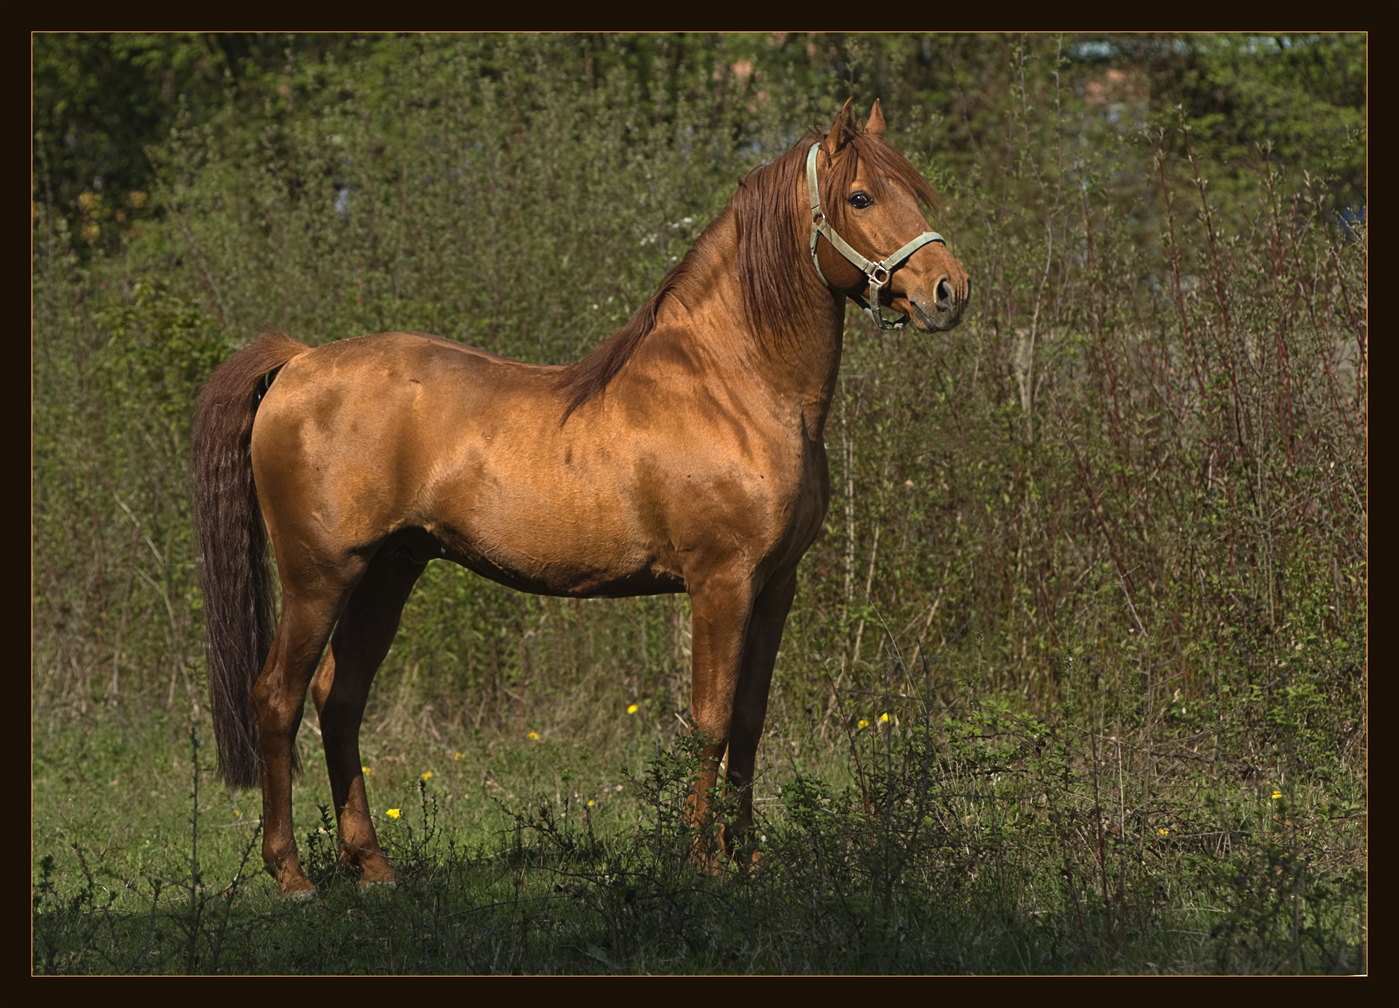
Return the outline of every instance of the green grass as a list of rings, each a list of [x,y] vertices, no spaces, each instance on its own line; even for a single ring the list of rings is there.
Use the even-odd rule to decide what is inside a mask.
[[[378,733],[365,738],[371,797],[382,841],[401,874],[397,888],[363,891],[337,862],[328,794],[311,714],[300,739],[307,770],[296,789],[296,822],[304,862],[320,889],[313,900],[285,899],[259,867],[256,794],[230,795],[203,769],[198,776],[197,849],[193,843],[196,776],[188,724],[160,718],[126,722],[110,711],[37,732],[34,753],[34,971],[92,973],[845,973],[1356,972],[1365,969],[1364,831],[1359,780],[1338,758],[1306,778],[1278,767],[1240,779],[1238,758],[1179,758],[1193,740],[1198,754],[1230,737],[1242,758],[1248,702],[1227,699],[1196,717],[1215,722],[1202,747],[1199,724],[1066,703],[1042,718],[979,695],[975,675],[937,684],[890,665],[841,695],[838,714],[821,723],[774,723],[764,742],[754,839],[762,856],[754,869],[713,877],[696,870],[682,807],[695,763],[690,742],[616,711],[608,745],[575,737]],[[207,730],[196,728],[201,765],[210,761]]]

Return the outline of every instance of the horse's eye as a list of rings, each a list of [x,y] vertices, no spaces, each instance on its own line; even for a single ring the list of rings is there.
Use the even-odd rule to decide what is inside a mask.
[[[849,201],[850,205],[857,209],[864,209],[872,206],[874,201],[864,192],[858,192],[850,197]]]

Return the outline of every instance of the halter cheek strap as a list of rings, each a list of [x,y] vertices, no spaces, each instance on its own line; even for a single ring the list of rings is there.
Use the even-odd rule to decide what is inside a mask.
[[[820,140],[810,146],[806,165],[812,220],[810,236],[810,254],[818,275],[828,286],[832,286],[821,271],[817,254],[817,236],[825,236],[835,250],[864,273],[869,285],[869,301],[857,294],[849,294],[881,330],[900,330],[910,319],[906,316],[896,322],[884,318],[879,302],[881,290],[889,281],[893,272],[905,264],[914,252],[925,245],[936,241],[945,245],[944,237],[934,232],[924,232],[881,261],[875,262],[865,258],[838,235],[825,218],[820,205],[816,166]]]

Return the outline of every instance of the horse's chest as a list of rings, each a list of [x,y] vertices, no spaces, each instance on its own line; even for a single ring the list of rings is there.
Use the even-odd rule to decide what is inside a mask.
[[[775,520],[773,530],[784,545],[804,552],[816,538],[824,520],[829,500],[829,481],[824,457],[805,459],[790,472],[777,474],[769,483],[768,507]]]
[[[829,502],[829,484],[823,467],[820,477],[812,479],[799,499],[794,516],[802,551],[813,543],[823,525]]]

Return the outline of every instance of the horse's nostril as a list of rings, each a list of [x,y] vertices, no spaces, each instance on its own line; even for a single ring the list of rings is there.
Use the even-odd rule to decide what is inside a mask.
[[[941,279],[938,284],[936,290],[937,299],[939,303],[950,301],[953,295],[952,289],[949,283],[946,279]]]

